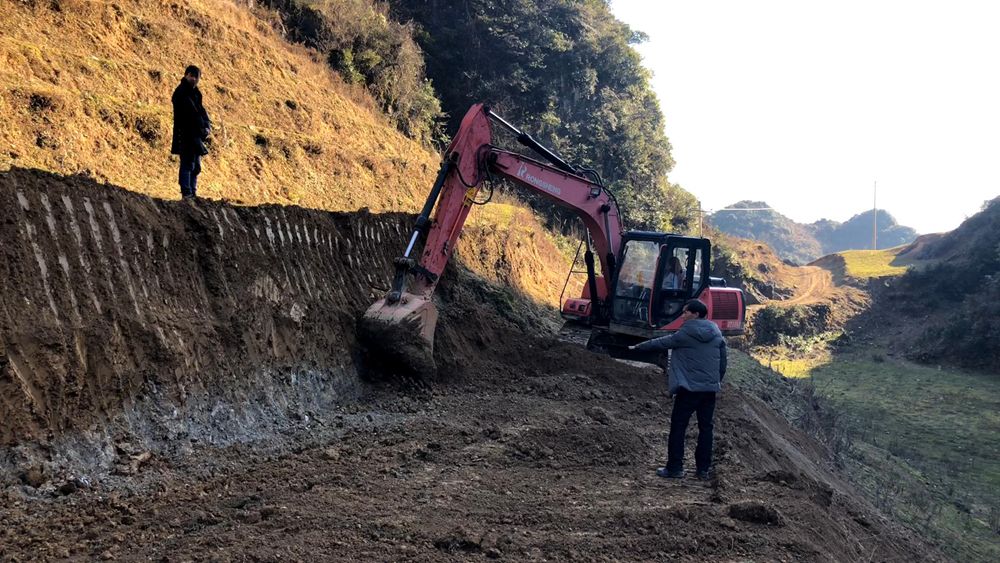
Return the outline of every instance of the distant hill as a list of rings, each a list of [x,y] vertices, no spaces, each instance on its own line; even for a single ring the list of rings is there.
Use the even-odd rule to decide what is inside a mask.
[[[865,211],[842,223],[827,219],[822,219],[811,224],[800,224],[774,210],[765,202],[744,200],[708,216],[709,222],[719,230],[730,235],[762,241],[770,245],[783,259],[800,264],[808,263],[824,255],[846,250],[871,248],[872,224],[872,211]],[[909,243],[917,237],[916,230],[898,224],[891,214],[883,210],[877,210],[878,247],[883,248]]]
[[[928,265],[912,269],[886,292],[892,310],[912,318],[915,322],[905,323],[920,328],[914,333],[907,332],[909,356],[924,362],[944,361],[1000,374],[1000,255],[1000,197],[984,204],[982,211],[966,220],[955,230],[933,238],[922,237],[898,255],[910,260],[918,260]]]
[[[854,216],[843,224],[824,219],[809,225],[820,244],[824,255],[845,250],[858,250],[871,249],[872,235],[872,211],[868,210]],[[913,228],[899,225],[891,214],[884,210],[877,210],[877,244],[879,248],[889,248],[913,242],[919,236]]]
[[[809,227],[798,223],[771,209],[767,203],[756,201],[740,201],[726,208],[745,209],[754,209],[754,211],[733,211],[721,210],[708,216],[710,224],[724,233],[738,237],[756,240],[769,244],[782,259],[801,264],[807,263],[822,255],[822,247]]]

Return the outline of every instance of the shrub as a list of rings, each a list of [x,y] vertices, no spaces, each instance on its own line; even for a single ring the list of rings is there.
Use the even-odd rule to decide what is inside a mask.
[[[1000,287],[1000,197],[984,204],[983,211],[969,219],[957,229],[929,246],[925,253],[927,258],[943,260],[938,265],[920,270],[910,270],[886,296],[903,312],[915,316],[935,319],[917,341],[916,351],[911,354],[916,360],[926,362],[947,360],[961,366],[997,373],[1000,369]]]
[[[392,21],[387,15],[387,8],[371,0],[267,0],[265,4],[279,13],[287,37],[323,52],[330,66],[340,74],[347,83],[364,85],[401,131],[408,136],[428,144],[441,138],[442,109],[432,85],[425,75],[423,54],[413,37],[413,26]]]
[[[830,329],[831,311],[829,304],[815,304],[817,305],[783,307],[774,305],[770,305],[763,308],[754,316],[752,328],[752,341],[759,345],[768,345],[777,344],[790,337],[799,337],[814,336]]]

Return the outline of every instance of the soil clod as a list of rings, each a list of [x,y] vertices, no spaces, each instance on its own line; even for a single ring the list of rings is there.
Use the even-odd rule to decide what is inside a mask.
[[[734,519],[761,524],[784,525],[784,518],[774,507],[758,501],[747,501],[731,505],[728,510],[728,514]]]

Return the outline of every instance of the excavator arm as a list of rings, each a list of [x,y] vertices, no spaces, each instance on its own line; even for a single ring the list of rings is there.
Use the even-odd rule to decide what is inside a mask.
[[[446,152],[440,171],[422,210],[403,256],[395,260],[396,271],[390,292],[368,309],[363,320],[361,336],[371,343],[404,355],[399,362],[416,366],[419,371],[433,368],[432,351],[437,312],[432,302],[433,292],[455,248],[467,217],[485,180],[491,176],[503,178],[572,210],[582,219],[601,263],[601,274],[610,280],[616,267],[615,260],[623,232],[622,219],[613,196],[594,178],[589,178],[482,105],[478,103],[468,111]],[[492,145],[491,118],[517,135],[519,141],[540,154],[549,164],[515,153],[498,149]],[[598,284],[592,256],[588,256],[588,283],[597,314],[602,314],[608,283]],[[420,259],[414,259],[413,253],[422,235],[426,237]],[[406,282],[409,274],[414,276],[407,291]],[[422,343],[424,349],[415,354]]]

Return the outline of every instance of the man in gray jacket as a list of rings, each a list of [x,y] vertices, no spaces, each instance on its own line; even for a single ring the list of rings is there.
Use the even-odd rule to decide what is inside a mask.
[[[697,413],[699,433],[695,454],[697,477],[707,479],[711,470],[713,437],[713,419],[717,392],[721,391],[721,383],[727,367],[727,350],[725,340],[718,326],[705,318],[708,312],[706,305],[698,300],[690,300],[685,306],[682,316],[684,322],[680,330],[673,334],[641,343],[628,349],[643,351],[672,351],[668,372],[668,385],[670,393],[674,398],[668,442],[668,465],[657,470],[657,476],[680,479],[683,475],[684,440],[691,414]]]

